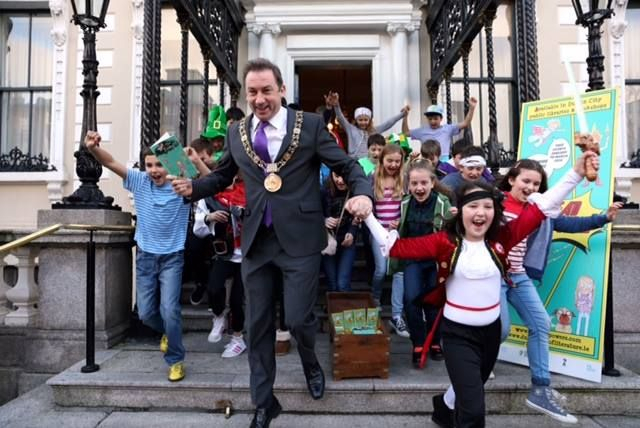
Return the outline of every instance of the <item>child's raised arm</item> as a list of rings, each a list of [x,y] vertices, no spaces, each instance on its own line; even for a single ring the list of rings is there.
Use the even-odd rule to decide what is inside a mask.
[[[123,179],[125,179],[127,174],[127,170],[126,166],[115,160],[109,152],[99,147],[101,141],[101,137],[99,133],[95,131],[88,131],[84,139],[84,143],[88,150],[101,165],[112,171]]]

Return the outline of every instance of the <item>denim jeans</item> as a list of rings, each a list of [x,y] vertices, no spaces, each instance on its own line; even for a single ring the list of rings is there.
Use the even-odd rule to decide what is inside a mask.
[[[344,247],[338,243],[337,251],[335,255],[322,255],[322,265],[326,278],[328,291],[351,291],[351,281],[353,266],[356,254],[356,247],[355,243],[348,247]]]
[[[423,306],[414,304],[415,299],[423,295],[436,285],[436,264],[432,261],[410,261],[405,264],[404,273],[404,309],[411,339],[413,346],[421,346],[424,344],[428,330],[432,327],[438,312],[438,309],[426,309],[423,316]],[[440,342],[440,334],[436,332],[433,343],[436,344]]]
[[[527,352],[533,385],[546,386],[550,385],[549,360],[549,341],[550,321],[549,316],[531,279],[524,273],[509,274],[516,287],[509,287],[503,282],[501,292],[501,320],[502,326],[501,341],[505,340],[510,330],[510,318],[507,301],[513,306],[528,329]]]
[[[382,293],[382,285],[386,276],[388,260],[382,253],[378,244],[371,235],[371,246],[375,264],[375,268],[372,280],[372,291],[374,299],[379,301]],[[392,313],[393,317],[401,316],[403,311],[404,281],[402,272],[396,272],[392,278],[392,297],[391,295]]]
[[[167,364],[171,365],[184,360],[185,352],[182,342],[182,323],[180,299],[181,291],[181,282],[184,259],[183,251],[166,254],[156,254],[145,252],[138,248],[136,259],[136,298],[139,316],[143,323],[157,331],[166,335],[168,339],[168,350],[164,357]]]

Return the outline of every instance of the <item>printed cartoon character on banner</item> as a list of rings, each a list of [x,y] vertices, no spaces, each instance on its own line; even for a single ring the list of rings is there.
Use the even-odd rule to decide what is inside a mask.
[[[544,126],[536,125],[532,127],[532,134],[528,138],[528,142],[533,144],[535,148],[544,144],[553,133],[559,130],[560,125],[560,121],[556,119],[549,119],[546,127]]]
[[[577,335],[588,336],[588,332],[590,315],[593,309],[595,289],[595,282],[590,276],[581,276],[578,280],[575,292],[575,305],[578,312],[576,332]]]
[[[569,309],[565,307],[561,307],[561,308],[554,310],[551,321],[555,331],[570,334],[572,333],[572,321],[575,316],[574,312]]]

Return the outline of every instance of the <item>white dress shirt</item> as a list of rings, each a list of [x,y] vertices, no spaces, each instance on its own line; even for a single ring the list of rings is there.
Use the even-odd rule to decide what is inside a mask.
[[[268,143],[268,150],[272,163],[276,158],[282,145],[283,140],[287,133],[287,117],[288,113],[287,108],[281,106],[275,116],[269,120],[269,124],[264,128]],[[254,115],[252,115],[251,130],[252,141],[255,141],[256,132],[261,121]]]

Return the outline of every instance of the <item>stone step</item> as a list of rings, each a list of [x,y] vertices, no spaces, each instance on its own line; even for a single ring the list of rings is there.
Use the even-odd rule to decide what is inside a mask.
[[[104,407],[116,409],[174,409],[212,411],[228,401],[237,412],[252,412],[249,388],[249,368],[245,355],[232,359],[222,359],[220,355],[227,339],[217,344],[207,343],[205,333],[190,333],[185,335],[187,377],[181,382],[171,383],[166,380],[167,368],[158,350],[156,341],[129,341],[113,349],[98,353],[97,362],[102,366],[98,372],[87,374],[80,373],[81,362],[49,380],[47,384],[52,387],[56,405],[66,407]],[[410,345],[408,340],[392,336],[389,379],[362,379],[334,381],[331,374],[331,359],[332,351],[327,334],[319,334],[317,340],[317,354],[327,376],[326,397],[316,402],[309,397],[299,359],[295,352],[277,358],[278,370],[275,386],[275,393],[287,412],[321,414],[426,414],[432,411],[431,398],[445,389],[449,382],[443,362],[430,361],[423,371],[413,369],[410,362]],[[568,397],[567,407],[578,415],[621,415],[637,413],[640,408],[640,375],[620,367],[623,376],[618,378],[604,378],[601,385],[559,375],[553,375],[554,387]],[[505,415],[534,414],[524,403],[529,388],[530,374],[528,368],[498,362],[495,369],[496,378],[486,384],[486,401],[488,413]]]
[[[55,406],[51,387],[43,385],[0,408],[0,426],[11,427],[49,428],[53,426],[82,428],[161,427],[209,427],[246,428],[250,424],[252,412],[233,411],[228,419],[223,413],[198,410],[186,411],[168,411],[160,409],[138,410],[100,408],[74,408]],[[428,414],[357,414],[353,415],[341,414],[319,414],[291,413],[286,411],[271,423],[274,428],[342,428],[346,427],[353,428],[436,428]],[[486,426],[496,428],[542,428],[560,426],[554,420],[542,415],[501,415],[489,414],[486,419]],[[611,416],[581,415],[578,424],[573,426],[585,428],[598,428],[607,427],[628,428],[640,426],[640,415],[621,415]]]

